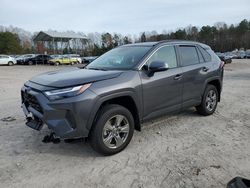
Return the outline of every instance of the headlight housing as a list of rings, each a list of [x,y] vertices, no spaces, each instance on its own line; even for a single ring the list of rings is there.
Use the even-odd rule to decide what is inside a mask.
[[[44,93],[49,99],[50,100],[57,100],[70,97],[76,96],[82,93],[86,90],[91,86],[91,83],[86,84],[82,85],[79,86],[66,88],[54,90],[44,92]]]

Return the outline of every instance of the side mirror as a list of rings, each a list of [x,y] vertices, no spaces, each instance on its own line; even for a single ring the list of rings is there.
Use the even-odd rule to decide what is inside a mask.
[[[168,70],[169,68],[168,64],[162,61],[153,61],[149,66],[148,68],[149,76],[153,76],[155,72],[160,72]]]

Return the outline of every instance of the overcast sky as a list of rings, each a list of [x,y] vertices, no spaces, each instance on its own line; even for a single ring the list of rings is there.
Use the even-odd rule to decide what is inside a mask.
[[[137,34],[143,31],[150,31],[155,30],[160,33],[164,30],[169,31],[185,27],[190,24],[197,26],[208,25],[212,25],[216,22],[225,22],[228,24],[235,24],[245,18],[250,20],[250,0],[165,0],[0,0],[0,25],[8,26],[13,25],[31,31],[38,31],[51,29],[61,31],[65,31],[70,30],[86,32],[116,32],[124,34]]]

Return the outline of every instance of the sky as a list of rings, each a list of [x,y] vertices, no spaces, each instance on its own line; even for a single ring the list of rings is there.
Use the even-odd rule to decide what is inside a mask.
[[[163,30],[168,31],[173,31],[179,28],[183,28],[191,24],[196,26],[213,25],[217,22],[225,22],[228,24],[235,24],[244,19],[250,20],[250,0],[161,0],[0,0],[0,25],[7,26],[16,26],[32,32],[50,29],[60,31],[66,31],[70,30],[78,32],[106,32],[126,34],[137,34],[144,31],[156,31],[160,34]]]

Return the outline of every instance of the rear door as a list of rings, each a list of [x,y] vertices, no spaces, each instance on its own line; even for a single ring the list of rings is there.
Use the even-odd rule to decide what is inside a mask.
[[[0,58],[0,64],[8,64],[9,60],[9,56],[1,55]]]
[[[209,72],[209,67],[207,63],[199,50],[196,45],[179,45],[178,48],[178,53],[180,58],[182,70],[183,72],[183,107],[187,107],[197,105],[199,104],[201,100],[205,82],[208,74]]]
[[[66,64],[70,63],[70,59],[69,56],[63,56],[62,63],[62,64]]]
[[[152,76],[148,76],[144,70],[140,70],[140,75],[142,83],[143,94],[144,112],[144,119],[149,119],[163,114],[172,111],[178,111],[181,109],[182,93],[182,88],[181,77],[182,71],[178,64],[175,47],[170,45],[168,45],[157,48],[149,58],[146,63],[147,67],[154,61],[162,61],[169,64],[169,69],[165,71],[161,72],[157,72]]]
[[[42,64],[47,64],[47,55],[40,55],[41,63]]]
[[[34,64],[41,64],[42,62],[42,55],[38,55],[34,57],[32,61],[33,61]]]

